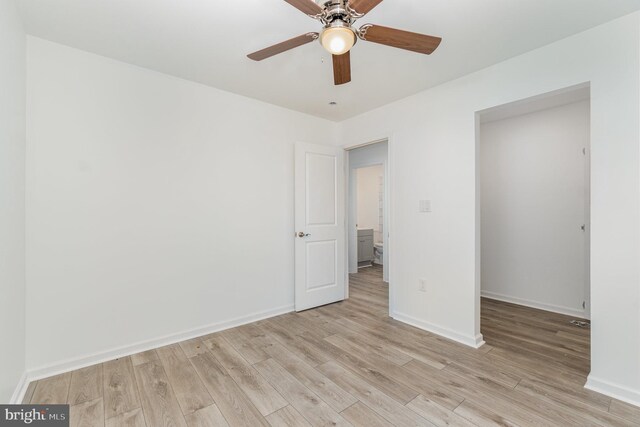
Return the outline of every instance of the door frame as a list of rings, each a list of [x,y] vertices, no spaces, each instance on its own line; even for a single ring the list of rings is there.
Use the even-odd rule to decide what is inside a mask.
[[[393,317],[395,310],[395,298],[394,275],[392,256],[393,251],[392,246],[393,239],[392,216],[391,208],[393,198],[391,182],[393,182],[392,155],[392,135],[389,134],[363,142],[355,142],[346,144],[341,147],[345,150],[345,188],[347,212],[345,217],[346,221],[345,234],[347,244],[346,257],[345,300],[349,298],[349,291],[350,287],[349,276],[350,254],[349,256],[350,233],[351,227],[355,225],[354,220],[349,211],[349,206],[352,201],[353,193],[351,186],[351,176],[353,172],[359,168],[377,165],[381,163],[376,161],[360,163],[352,169],[350,165],[349,152],[355,149],[380,143],[387,142],[387,155],[386,164],[384,164],[384,194],[383,233],[385,233],[383,250],[385,254],[386,262],[383,268],[388,274],[389,310],[389,316]]]
[[[482,296],[481,273],[482,266],[481,259],[481,202],[481,176],[480,172],[481,152],[481,116],[487,112],[522,106],[547,99],[551,99],[564,94],[584,90],[590,91],[588,97],[584,99],[589,101],[590,127],[589,140],[585,147],[584,155],[585,167],[585,221],[586,231],[584,248],[585,254],[585,280],[583,285],[585,302],[584,318],[591,319],[591,304],[592,300],[591,285],[591,250],[592,246],[591,235],[591,212],[592,180],[591,153],[593,130],[591,111],[593,107],[593,94],[590,81],[575,85],[494,106],[486,109],[475,111],[475,118],[475,251],[475,330],[476,336],[482,339],[481,328],[481,300]]]
[[[586,319],[591,320],[591,199],[592,195],[591,176],[591,137],[589,142],[584,148],[585,176],[585,237],[585,271],[584,294],[584,315]],[[590,112],[592,107],[592,99],[590,96],[589,103]]]

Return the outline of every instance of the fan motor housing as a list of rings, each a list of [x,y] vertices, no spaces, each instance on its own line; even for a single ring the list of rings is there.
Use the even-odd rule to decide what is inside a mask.
[[[315,18],[318,18],[327,26],[332,23],[339,20],[350,26],[357,19],[362,16],[349,7],[349,3],[348,0],[316,0],[316,3],[323,8],[322,14]]]
[[[348,15],[347,2],[343,0],[337,1],[331,0],[324,3],[325,9],[329,15],[333,16],[337,16],[341,15],[345,16]]]

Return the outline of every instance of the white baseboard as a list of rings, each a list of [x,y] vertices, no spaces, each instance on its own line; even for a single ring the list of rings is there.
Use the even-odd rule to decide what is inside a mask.
[[[475,339],[475,343],[472,347],[476,348],[476,349],[481,347],[486,344],[481,333],[480,333],[476,335]]]
[[[11,404],[18,404],[22,403],[23,398],[26,393],[29,383],[27,374],[26,370],[22,375],[11,398],[9,402]]]
[[[394,312],[392,317],[397,320],[446,338],[460,343],[476,349],[485,344],[482,334],[478,334],[477,336],[468,336],[457,332],[413,317],[399,312]]]
[[[627,387],[596,378],[590,374],[585,385],[585,388],[608,396],[633,405],[640,407],[640,391],[631,389]]]
[[[582,318],[588,318],[584,310],[577,310],[569,307],[559,306],[516,297],[509,296],[483,290],[480,295],[485,298],[506,302],[529,307],[541,310]]]
[[[149,340],[83,356],[77,357],[28,370],[26,376],[27,383],[71,371],[145,351],[191,339],[272,317],[294,311],[293,305],[255,313],[229,320]]]

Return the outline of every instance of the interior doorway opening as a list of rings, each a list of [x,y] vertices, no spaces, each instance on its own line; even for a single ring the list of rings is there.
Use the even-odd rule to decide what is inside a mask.
[[[478,240],[477,247],[478,323],[485,341],[494,346],[514,339],[530,352],[542,357],[550,357],[556,352],[568,353],[572,369],[589,371],[590,353],[590,264],[590,85],[576,87],[483,111],[477,114],[477,219]],[[501,320],[496,321],[496,312]]]
[[[384,269],[384,223],[384,164],[361,167],[354,169],[356,209],[356,222],[357,238],[356,242],[357,264],[358,269],[371,267],[377,265]]]
[[[384,140],[348,150],[348,191],[347,214],[348,246],[348,270],[351,275],[366,271],[369,275],[373,274],[380,275],[384,282],[389,283],[389,195],[388,162],[388,141]]]

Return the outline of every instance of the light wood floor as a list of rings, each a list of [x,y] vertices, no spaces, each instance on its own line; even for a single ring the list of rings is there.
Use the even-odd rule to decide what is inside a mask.
[[[589,365],[589,331],[569,325],[567,317],[484,299],[481,324],[487,345],[477,351],[390,319],[387,315],[387,286],[382,282],[380,268],[373,267],[351,277],[351,298],[347,301],[296,314],[288,314],[31,383],[25,401],[35,403],[71,403],[71,425],[122,426],[301,426],[352,425],[369,427],[394,425],[479,426],[497,425],[510,426],[621,426],[640,425],[640,410],[583,388]]]

